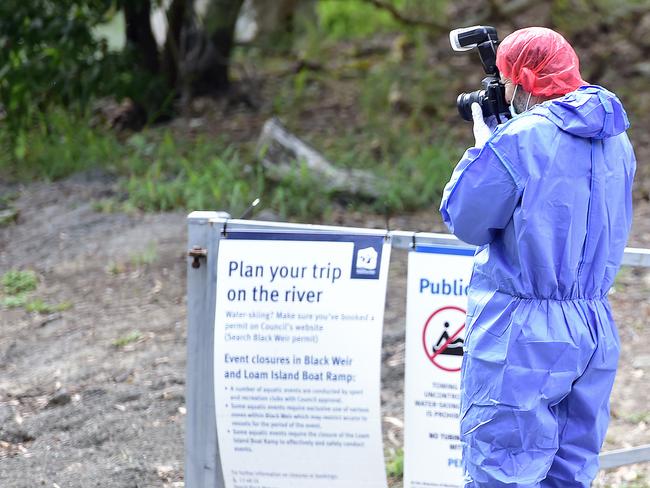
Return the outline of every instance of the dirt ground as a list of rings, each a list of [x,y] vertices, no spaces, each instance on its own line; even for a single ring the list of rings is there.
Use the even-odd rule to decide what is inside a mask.
[[[31,296],[52,304],[71,302],[70,309],[50,314],[28,313],[22,308],[0,309],[0,487],[183,487],[185,403],[184,399],[186,340],[186,225],[184,213],[142,214],[100,213],[92,203],[115,192],[115,182],[101,174],[87,174],[56,183],[37,184],[11,189],[19,193],[14,205],[20,212],[18,223],[0,228],[0,274],[12,268],[36,270],[40,283]],[[626,268],[619,276],[611,298],[624,347],[612,401],[612,421],[605,450],[650,443],[648,394],[650,374],[650,269]],[[406,252],[393,252],[384,333],[382,412],[387,454],[402,444]],[[601,473],[598,486],[650,487],[650,463]],[[390,220],[391,228],[409,230],[442,230],[435,210]],[[650,203],[638,203],[631,246],[650,247]],[[383,217],[349,215],[337,218],[352,226],[384,227]]]

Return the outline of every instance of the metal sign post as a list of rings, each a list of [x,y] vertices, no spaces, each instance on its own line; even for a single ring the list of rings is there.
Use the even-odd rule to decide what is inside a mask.
[[[189,257],[187,267],[187,298],[188,318],[186,384],[186,403],[187,413],[185,439],[186,462],[185,467],[185,486],[190,487],[223,488],[223,483],[217,437],[214,397],[213,356],[213,343],[214,333],[212,320],[214,316],[216,277],[216,259],[219,243],[219,222],[229,218],[228,214],[215,212],[193,212],[188,219],[188,231]]]

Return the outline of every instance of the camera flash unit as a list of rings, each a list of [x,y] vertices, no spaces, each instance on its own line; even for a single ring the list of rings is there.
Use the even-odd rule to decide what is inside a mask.
[[[451,46],[454,51],[467,51],[476,47],[480,44],[487,41],[498,41],[497,33],[495,28],[491,26],[474,26],[470,27],[460,28],[450,31],[449,36]]]

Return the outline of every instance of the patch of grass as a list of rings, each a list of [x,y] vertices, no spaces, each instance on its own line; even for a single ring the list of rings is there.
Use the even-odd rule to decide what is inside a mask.
[[[404,465],[404,454],[403,449],[399,449],[386,461],[386,472],[389,477],[401,479],[403,477]]]
[[[8,208],[3,209],[0,205],[0,227],[11,225],[17,221],[19,213],[16,209]]]
[[[118,338],[112,342],[112,345],[117,348],[122,348],[128,345],[136,342],[142,339],[143,337],[142,333],[138,330],[134,330],[129,333],[125,335]]]
[[[61,109],[55,108],[44,114],[40,114],[33,122],[28,130],[20,132],[13,141],[7,131],[0,131],[0,171],[3,175],[20,181],[38,179],[57,180],[78,171],[94,168],[110,167],[112,162],[118,161],[125,153],[124,147],[114,135],[97,129],[92,128],[90,118]]]
[[[115,204],[116,200],[111,198],[105,198],[103,199],[96,200],[92,202],[92,209],[97,212],[102,213],[113,213],[116,208]]]
[[[134,150],[124,167],[131,173],[124,186],[128,194],[128,200],[133,206],[146,211],[154,211],[178,209],[204,209],[225,210],[236,216],[244,211],[252,201],[262,193],[264,186],[264,177],[258,165],[242,161],[240,151],[217,142],[200,140],[180,142],[167,133],[158,143],[149,140],[141,139],[132,142]]]
[[[46,314],[63,311],[68,309],[73,305],[69,302],[62,302],[58,304],[49,304],[45,302],[40,298],[30,299],[29,294],[37,288],[38,280],[35,272],[31,270],[11,270],[2,275],[2,283],[3,291],[5,296],[0,297],[0,306],[4,308],[16,308],[23,307],[28,312],[35,312],[41,314]]]
[[[307,221],[314,216],[326,215],[331,211],[333,194],[324,188],[315,176],[309,172],[305,164],[294,162],[293,171],[283,178],[281,182],[273,187],[270,192],[269,206],[277,212],[282,219],[296,218],[303,221]]]
[[[3,209],[9,207],[13,201],[17,200],[19,196],[19,192],[12,192],[8,191],[0,195],[0,209]]]
[[[117,275],[125,272],[127,268],[125,264],[119,262],[111,261],[106,268],[106,270],[109,274],[113,275]]]
[[[25,146],[16,160],[9,151],[0,151],[0,172],[17,181],[44,179],[55,180],[89,168],[101,168],[122,177],[122,185],[128,194],[125,202],[106,199],[94,203],[94,210],[103,212],[144,210],[149,211],[163,211],[175,209],[213,209],[230,211],[234,216],[246,209],[252,200],[260,195],[264,188],[264,175],[257,164],[244,162],[241,158],[242,149],[229,148],[222,141],[177,139],[168,132],[152,130],[133,135],[124,143],[114,134],[91,126],[89,118],[76,116],[61,110],[54,110],[35,122],[29,131],[24,133],[24,140],[15,144]],[[0,130],[0,148],[7,149],[14,143]]]
[[[406,151],[397,161],[394,165],[386,164],[380,169],[386,188],[385,193],[386,197],[385,204],[389,211],[406,211],[421,208],[437,206],[440,200],[443,188],[460,156],[460,151],[447,145],[441,144],[418,147],[412,151]]]
[[[432,142],[404,130],[390,133],[385,129],[374,134],[350,134],[331,144],[325,153],[330,161],[335,161],[342,166],[354,168],[363,168],[376,174],[381,183],[380,190],[383,197],[368,205],[373,211],[382,213],[386,211],[390,213],[414,210],[419,208],[438,207],[444,185],[448,180],[455,165],[462,154],[462,149],[457,147],[446,141]]]
[[[307,221],[325,216],[331,211],[336,196],[322,185],[320,179],[309,172],[305,165],[294,161],[294,171],[278,182],[269,182],[259,162],[247,162],[251,156],[244,156],[241,151],[211,143],[196,142],[191,149],[167,136],[157,144],[141,140],[132,160],[123,164],[131,172],[124,185],[128,198],[126,205],[146,211],[166,211],[176,209],[203,209],[224,210],[235,216],[240,215],[255,198],[261,197],[264,206],[279,214],[281,218]],[[432,144],[421,137],[410,134],[408,130],[397,128],[387,135],[386,130],[373,134],[344,138],[323,153],[333,161],[343,166],[365,168],[379,175],[385,186],[382,190],[385,197],[371,206],[372,210],[396,212],[436,205],[439,199],[442,189],[461,153],[448,143]],[[373,153],[372,144],[367,137],[375,137],[382,141],[393,141],[392,145],[381,150],[379,155]],[[103,211],[110,211],[118,204],[105,202],[99,205]]]
[[[131,255],[130,260],[131,264],[136,268],[144,266],[149,265],[156,261],[157,257],[157,249],[156,244],[152,242],[148,244],[144,250],[138,253]]]
[[[650,412],[646,411],[644,412],[636,412],[628,415],[624,417],[625,420],[631,423],[637,424],[643,422],[647,423],[650,422]]]
[[[15,295],[11,295],[3,297],[0,302],[3,308],[17,308],[22,307],[26,304],[28,299],[26,293]]]
[[[632,273],[631,268],[623,266],[618,271],[615,277],[614,284],[614,289],[621,289],[626,287],[631,277]]]
[[[36,289],[38,281],[35,271],[29,270],[14,270],[7,271],[2,277],[2,285],[5,294],[14,296],[21,295]]]
[[[157,248],[156,244],[153,242],[149,242],[145,248],[138,252],[131,254],[126,262],[120,261],[109,261],[105,269],[108,274],[116,276],[123,273],[150,265],[158,259]]]
[[[313,94],[300,82],[297,89],[295,80],[285,80],[277,91],[275,103],[284,116],[286,124],[336,165],[348,168],[364,169],[376,174],[382,182],[380,190],[382,195],[375,203],[353,198],[349,202],[353,208],[391,214],[423,208],[438,207],[442,191],[465,147],[459,138],[472,131],[456,115],[455,97],[449,98],[449,65],[431,62],[435,57],[430,42],[421,30],[402,35],[397,54],[387,52],[385,56],[371,55],[358,59],[369,64],[364,73],[346,71],[344,77],[356,79],[353,83],[346,79],[336,79],[336,69],[309,74],[309,80],[321,88]],[[338,90],[345,92],[352,90],[357,101],[357,114],[342,113],[351,118],[332,130],[309,133],[302,132],[301,113],[319,110],[322,97],[335,100],[340,97],[330,91]],[[319,208],[318,200],[331,201],[334,196],[323,193],[317,184],[316,192],[309,195],[315,208]],[[302,204],[300,208],[277,207],[284,213],[310,214],[309,205]],[[299,193],[297,183],[301,178],[295,178],[283,186],[282,193]],[[419,8],[408,1],[404,8]],[[337,53],[324,48],[330,57]]]
[[[390,15],[362,1],[339,2],[325,0],[316,7],[325,11],[321,28],[334,39],[351,35],[355,40],[319,46],[327,59],[339,55],[342,62],[322,70],[306,69],[281,75],[273,95],[277,113],[296,134],[310,143],[336,165],[367,170],[380,178],[382,197],[374,202],[355,197],[337,195],[330,191],[299,162],[294,162],[294,171],[279,182],[270,178],[255,156],[252,142],[232,146],[211,136],[174,135],[171,128],[146,129],[127,138],[91,126],[91,119],[54,109],[52,113],[37,120],[25,135],[20,160],[0,154],[0,168],[15,178],[61,178],[79,170],[98,167],[119,176],[123,196],[98,200],[93,203],[94,210],[102,213],[183,210],[223,210],[238,218],[255,198],[262,198],[262,208],[269,209],[285,220],[313,221],[327,216],[338,203],[362,211],[394,213],[436,206],[443,187],[462,151],[444,121],[455,108],[454,99],[440,101],[447,96],[449,73],[441,72],[444,63],[432,62],[431,43],[420,29],[402,32],[397,56],[391,52],[370,54],[341,54],[341,45],[363,47],[354,30],[361,27],[347,21],[362,18],[374,27],[370,30],[382,32],[384,22],[373,19],[386,17],[386,29],[394,29]],[[318,112],[324,108],[323,99],[328,101],[327,108],[354,101],[354,106],[341,111],[342,119],[328,125],[305,123],[305,114]],[[261,57],[259,61],[262,75],[281,60],[284,64],[275,71],[287,72],[288,61],[279,56]],[[394,0],[394,5],[411,13],[428,9],[413,0]],[[107,269],[111,274],[119,274],[127,264],[111,264]],[[136,266],[147,263],[136,257]]]
[[[34,300],[26,302],[24,305],[26,312],[35,312],[41,314],[48,314],[67,310],[73,306],[70,302],[63,302],[56,304],[50,304],[46,303],[41,299],[39,298]]]
[[[270,180],[247,146],[236,148],[217,141],[179,139],[167,132],[153,131],[136,134],[123,145],[115,135],[87,129],[85,119],[78,119],[76,125],[69,119],[66,127],[55,129],[59,136],[39,132],[35,128],[34,140],[21,163],[10,171],[15,177],[32,177],[39,175],[54,179],[87,167],[100,167],[122,176],[122,187],[126,196],[124,201],[113,198],[98,200],[92,206],[98,212],[120,212],[186,210],[224,210],[235,216],[240,215],[255,198],[261,197],[263,205],[288,220],[310,221],[328,215],[338,197],[325,189],[319,180],[297,161],[294,172],[277,182]],[[382,123],[392,114],[387,113],[378,117],[368,131],[349,131],[347,135],[335,135],[329,140],[317,140],[314,145],[337,165],[366,169],[377,174],[385,182],[384,197],[369,207],[373,210],[395,212],[434,205],[457,157],[449,144],[436,145],[426,140],[426,134],[414,132],[404,125]],[[367,202],[351,200],[351,204],[368,209]],[[0,170],[8,165],[0,155]],[[313,97],[307,89],[301,97]],[[144,260],[137,259],[139,264],[147,264]],[[58,163],[48,166],[50,160]]]
[[[118,212],[122,210],[121,202],[114,198],[104,198],[93,201],[92,206],[93,210],[97,212],[106,214]]]
[[[369,2],[358,0],[320,0],[317,4],[320,31],[328,38],[336,40],[366,37],[380,33],[404,31],[405,25],[399,22],[386,10],[377,8]],[[419,19],[440,20],[440,15],[444,14],[447,0],[388,0],[387,3],[408,18]]]
[[[123,201],[114,197],[107,197],[109,198],[104,198],[93,201],[92,207],[95,212],[107,214],[118,213],[124,213],[130,215],[136,215],[139,211],[138,209],[131,201],[127,200]]]

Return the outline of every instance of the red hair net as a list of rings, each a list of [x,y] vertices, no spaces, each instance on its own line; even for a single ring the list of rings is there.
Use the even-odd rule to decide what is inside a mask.
[[[498,46],[496,63],[500,72],[515,84],[522,85],[525,90],[535,96],[544,96],[563,95],[570,92],[587,83],[582,79],[579,70],[579,60],[571,45],[558,33],[550,29],[539,27],[530,27],[515,31],[506,37]]]

